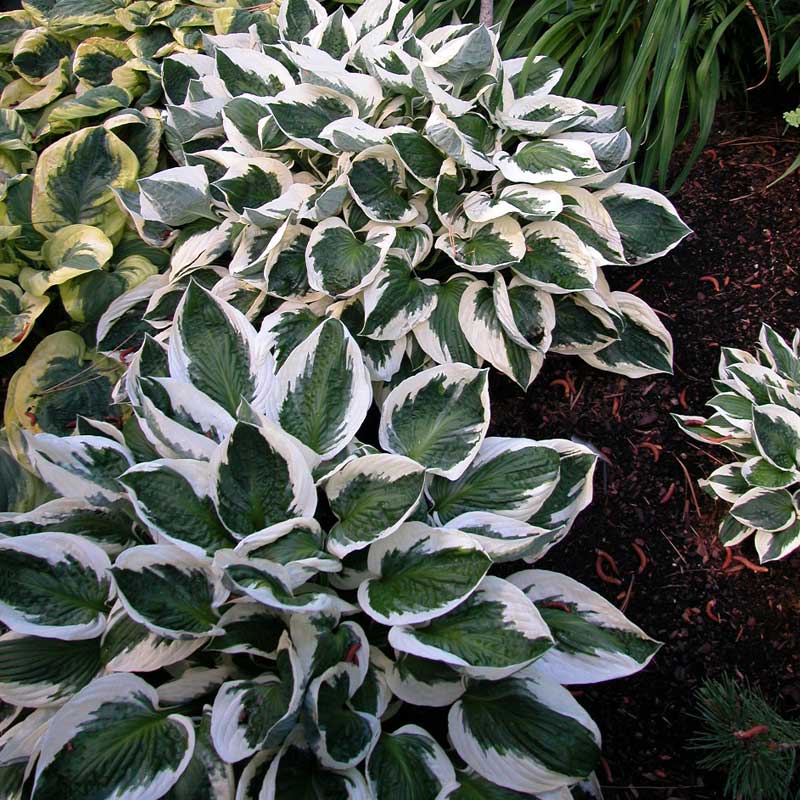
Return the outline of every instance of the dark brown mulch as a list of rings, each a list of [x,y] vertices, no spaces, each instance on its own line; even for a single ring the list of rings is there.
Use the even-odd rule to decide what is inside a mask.
[[[608,772],[600,777],[608,800],[641,798],[722,799],[722,778],[697,769],[695,753],[685,747],[696,729],[693,693],[704,677],[726,672],[748,676],[788,716],[800,717],[800,554],[770,566],[767,575],[744,570],[732,575],[722,572],[723,552],[715,539],[719,508],[696,487],[695,479],[709,473],[724,450],[700,452],[679,432],[668,414],[681,411],[681,394],[689,413],[701,413],[716,372],[720,345],[751,349],[763,319],[785,335],[800,325],[800,180],[796,175],[763,192],[763,187],[784,170],[800,149],[797,137],[782,138],[784,126],[777,111],[730,109],[718,114],[715,132],[689,182],[672,201],[695,233],[668,257],[643,267],[608,271],[613,288],[624,289],[643,279],[636,293],[661,313],[675,340],[675,375],[630,381],[588,368],[577,359],[551,357],[527,396],[502,376],[493,377],[493,434],[537,437],[576,437],[603,449],[612,464],[598,466],[594,502],[581,516],[567,540],[540,563],[541,567],[562,571],[582,581],[618,605],[633,580],[627,615],[665,644],[649,668],[632,678],[585,688],[580,698],[602,728]],[[595,572],[595,548],[607,550],[621,566],[622,588],[603,583]],[[550,383],[570,373],[578,397],[565,398],[563,385]],[[632,542],[641,539],[649,561],[642,575]],[[735,551],[756,560],[751,543]],[[662,446],[658,460],[644,442]],[[720,291],[702,276],[716,277]],[[716,622],[704,612],[709,601]]]

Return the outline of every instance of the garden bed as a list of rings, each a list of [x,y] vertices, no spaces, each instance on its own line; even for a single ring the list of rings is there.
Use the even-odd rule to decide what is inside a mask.
[[[615,290],[641,282],[635,292],[660,313],[675,339],[675,376],[631,380],[593,370],[576,359],[552,356],[527,396],[502,376],[492,375],[493,433],[536,438],[575,437],[601,448],[610,461],[598,467],[593,504],[580,516],[568,539],[543,560],[542,567],[567,573],[621,605],[632,581],[626,614],[665,645],[648,668],[631,678],[587,688],[579,697],[602,727],[608,772],[600,778],[608,798],[720,799],[723,780],[698,769],[686,745],[696,729],[693,693],[703,679],[726,671],[749,678],[789,717],[800,713],[800,592],[797,585],[800,554],[770,564],[765,575],[745,568],[731,574],[722,569],[725,553],[715,539],[719,510],[697,487],[696,480],[714,469],[714,447],[702,452],[680,433],[669,413],[703,413],[717,367],[720,345],[753,349],[762,319],[787,336],[800,324],[800,179],[795,175],[763,191],[793,160],[800,143],[782,137],[784,125],[777,110],[726,108],[719,113],[710,145],[674,203],[695,233],[672,254],[644,267],[607,272]],[[622,586],[605,584],[595,572],[596,548],[607,551],[618,562]],[[642,541],[648,561],[641,575],[634,542]],[[733,551],[758,561],[750,542]],[[693,479],[689,486],[682,466]]]

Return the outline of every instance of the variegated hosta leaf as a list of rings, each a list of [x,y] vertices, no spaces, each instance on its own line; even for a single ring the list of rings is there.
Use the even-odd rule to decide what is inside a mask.
[[[455,531],[433,528],[417,522],[403,524],[393,535],[372,545],[368,554],[368,570],[377,577],[368,579],[359,586],[358,599],[363,611],[375,620],[387,625],[416,624],[436,618],[455,608],[474,592],[492,563],[476,542],[466,535]]]
[[[233,538],[220,521],[211,499],[210,472],[208,463],[183,459],[160,459],[136,465],[123,474],[121,481],[129,490],[130,498],[139,517],[149,528],[154,535],[197,555],[202,555],[234,544]]]
[[[406,224],[416,219],[418,213],[405,197],[405,168],[392,147],[381,145],[364,150],[354,158],[348,176],[348,185],[352,197],[368,218],[379,223]]]
[[[543,354],[539,351],[531,348],[530,344],[520,345],[514,338],[519,338],[517,330],[512,336],[503,324],[495,300],[497,294],[485,281],[473,280],[466,288],[461,297],[458,315],[458,322],[469,344],[476,353],[520,385],[523,389],[527,389],[538,373],[543,363]],[[500,273],[495,273],[495,283],[504,280]]]
[[[449,797],[449,793],[456,785],[455,770],[444,750],[428,732],[416,725],[404,725],[393,733],[383,733],[370,754],[367,762],[366,773],[371,793],[378,800]]]
[[[370,283],[382,265],[395,238],[395,229],[390,226],[378,226],[370,230],[365,241],[361,241],[340,218],[329,218],[315,228],[309,240],[306,252],[310,287],[334,297],[347,297],[356,293]]]
[[[450,739],[458,755],[474,770],[492,783],[517,791],[530,794],[556,790],[586,778],[598,764],[600,753],[600,733],[594,722],[566,689],[538,672],[535,667],[529,667],[513,676],[497,682],[481,681],[471,682],[466,692],[451,708],[448,718]]]
[[[494,562],[504,562],[524,558],[528,559],[540,557],[552,542],[553,534],[545,529],[534,526],[524,521],[488,512],[476,511],[462,514],[446,523],[443,527],[467,533],[477,541]]]
[[[502,152],[495,155],[494,162],[508,181],[536,184],[546,182],[565,182],[594,175],[599,172],[600,168],[590,146],[584,142],[554,138],[525,142],[521,142],[513,155]]]
[[[458,480],[450,481],[437,476],[433,478],[426,492],[434,504],[434,516],[442,524],[462,514],[475,511],[486,511],[521,520],[527,519],[535,514],[554,490],[559,477],[559,455],[557,451],[532,440],[497,437],[487,437],[474,460]]]
[[[645,667],[661,646],[628,620],[619,610],[601,596],[567,576],[543,570],[527,570],[513,574],[509,580],[533,601],[555,639],[555,647],[544,654],[536,664],[536,669],[554,680],[567,684],[587,684],[628,676]]]
[[[331,458],[346,446],[361,425],[371,403],[372,395],[368,372],[355,341],[340,321],[330,318],[313,331],[288,357],[278,372],[268,402],[268,415],[310,451],[311,457],[322,460]]]
[[[394,455],[377,454],[358,457],[350,461],[327,481],[325,490],[330,506],[338,521],[331,530],[327,542],[328,551],[342,559],[351,552],[365,547],[393,533],[411,514],[422,496],[424,480],[424,468],[410,458]]]
[[[259,347],[255,331],[242,313],[192,282],[178,305],[169,347],[170,374],[174,377],[190,383],[216,401],[234,417],[242,400],[263,402],[271,372],[270,356]]]
[[[0,637],[0,698],[5,702],[27,707],[36,707],[62,703],[90,682],[102,669],[100,642],[99,638],[72,641],[21,635],[11,632]]]
[[[128,549],[118,557],[113,568],[113,573],[122,605],[130,617],[158,635],[177,639],[205,637],[221,633],[218,623],[219,617],[216,609],[226,600],[228,593],[222,586],[219,576],[212,570],[209,562],[172,545],[146,545]]]
[[[217,751],[224,760],[230,763],[237,762],[263,749],[270,749],[279,747],[296,723],[302,701],[303,677],[296,657],[292,650],[286,633],[277,656],[276,673],[266,672],[254,679],[237,680],[224,683],[216,695],[211,717],[211,737]]]
[[[392,628],[389,633],[389,642],[395,650],[427,659],[442,661],[472,677],[496,680],[511,675],[541,656],[554,645],[547,625],[530,601],[512,583],[487,575],[470,597],[454,609],[420,627],[405,626]]]
[[[752,413],[753,424],[752,428],[754,442],[765,459],[774,466],[782,470],[795,469],[800,468],[800,414],[774,404],[768,404],[755,407]]]
[[[7,355],[17,348],[27,337],[33,328],[36,320],[49,304],[49,298],[34,295],[24,290],[11,281],[0,279],[0,357]]]
[[[487,370],[480,370],[460,364],[448,364],[426,370],[402,382],[390,392],[383,405],[379,435],[382,446],[388,451],[404,455],[423,465],[431,474],[452,480],[460,477],[480,448],[490,423]]]
[[[66,225],[79,224],[94,226],[109,236],[121,231],[125,224],[125,216],[115,202],[114,189],[129,190],[134,187],[139,168],[138,161],[132,150],[115,135],[101,126],[83,129],[55,141],[39,157],[36,169],[31,207],[31,220],[37,231],[50,237]]]
[[[743,525],[769,533],[773,533],[784,530],[793,524],[798,518],[798,508],[791,493],[784,489],[773,490],[760,488],[753,488],[748,491],[737,500],[730,509],[730,514]]]
[[[581,353],[581,358],[594,367],[636,378],[662,372],[672,374],[673,345],[671,336],[654,311],[640,299],[633,295],[622,292],[614,292],[613,297],[622,316],[621,324],[617,326],[619,338],[608,346],[594,352]]]
[[[158,222],[172,227],[186,224],[204,218],[215,219],[209,200],[209,186],[207,174],[202,166],[184,166],[165,170],[149,177],[140,179],[138,183],[140,192],[141,212],[144,219]]]
[[[156,800],[173,787],[190,762],[195,746],[195,732],[191,720],[179,714],[168,714],[159,710],[157,692],[139,676],[118,674],[97,679],[77,694],[55,714],[42,739],[35,774],[34,794],[43,797],[54,795],[62,791],[66,781],[86,797],[93,792],[108,796],[124,796],[133,800]]]
[[[466,681],[464,677],[442,662],[433,661],[401,653],[394,663],[382,653],[373,648],[373,657],[383,670],[392,693],[404,702],[413,705],[429,707],[444,707],[449,706],[462,695],[465,690]]]
[[[525,256],[526,245],[522,230],[517,222],[510,216],[504,216],[486,223],[469,223],[463,234],[459,232],[449,232],[441,235],[436,242],[436,248],[444,251],[460,267],[475,272],[490,272],[506,266],[517,264]]]
[[[633,264],[646,263],[665,254],[674,248],[690,233],[690,229],[682,222],[674,207],[665,197],[650,189],[623,183],[618,184],[597,194],[597,199],[601,201],[611,217],[621,236],[626,259]]]
[[[78,535],[61,533],[39,533],[0,540],[0,620],[14,632],[49,638],[72,640],[90,639],[99,636],[106,625],[107,604],[112,592],[109,558],[103,550]]]

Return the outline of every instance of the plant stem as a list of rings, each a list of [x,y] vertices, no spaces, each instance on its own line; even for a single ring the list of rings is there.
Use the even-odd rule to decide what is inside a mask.
[[[480,5],[479,22],[488,27],[492,25],[493,19],[493,0],[481,0]]]

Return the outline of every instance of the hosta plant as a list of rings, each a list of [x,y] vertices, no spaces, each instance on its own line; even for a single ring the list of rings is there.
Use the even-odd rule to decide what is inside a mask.
[[[674,415],[679,425],[689,436],[706,444],[719,444],[737,459],[716,469],[702,484],[709,494],[729,505],[719,530],[721,544],[732,546],[755,534],[755,547],[762,562],[783,558],[800,546],[800,330],[795,331],[791,344],[765,323],[761,329],[756,354],[732,348],[722,348],[718,378],[712,382],[717,394],[706,403],[715,411],[707,418]]]
[[[0,314],[0,358],[18,347],[32,330],[36,319],[59,292],[68,320],[93,326],[114,298],[164,267],[166,255],[142,244],[135,233],[122,234],[128,218],[117,208],[112,189],[132,189],[137,179],[150,175],[159,165],[162,128],[160,113],[154,106],[161,103],[160,60],[171,54],[189,52],[207,35],[222,34],[256,25],[265,39],[277,37],[272,7],[249,10],[228,3],[190,4],[97,0],[89,4],[68,0],[51,3],[26,3],[23,9],[0,14]]]
[[[600,797],[593,773],[601,751],[598,727],[562,684],[597,682],[629,675],[646,665],[659,646],[605,599],[565,575],[536,568],[535,562],[563,537],[591,497],[595,456],[572,441],[488,437],[487,371],[460,362],[431,367],[400,382],[379,403],[378,419],[364,424],[374,399],[367,364],[353,335],[333,316],[278,351],[269,325],[257,331],[237,308],[192,282],[178,302],[171,328],[144,341],[117,388],[133,413],[126,428],[82,417],[73,436],[16,432],[17,458],[53,492],[54,500],[0,515],[0,619],[9,631],[0,638],[1,783],[3,797],[51,798],[65,791],[92,798],[446,798]]]
[[[181,235],[178,275],[213,265],[278,300],[284,313],[317,318],[337,304],[364,351],[379,360],[380,378],[388,381],[401,369],[406,348],[435,364],[488,362],[526,389],[536,376],[548,351],[578,355],[594,366],[634,377],[671,369],[672,339],[651,308],[633,294],[609,290],[602,268],[645,264],[670,250],[689,232],[669,202],[656,192],[621,182],[631,144],[619,109],[550,94],[562,71],[548,58],[501,60],[495,30],[470,24],[446,26],[419,38],[410,9],[395,0],[368,0],[349,18],[342,7],[330,15],[314,0],[288,0],[280,5],[277,43],[259,40],[254,31],[209,39],[204,52],[169,56],[162,64],[165,138],[177,165],[138,181],[138,192],[120,188],[116,193],[147,243],[167,245]]]

